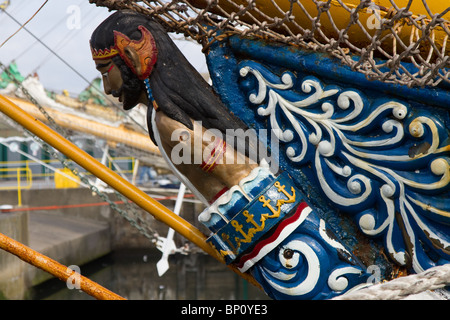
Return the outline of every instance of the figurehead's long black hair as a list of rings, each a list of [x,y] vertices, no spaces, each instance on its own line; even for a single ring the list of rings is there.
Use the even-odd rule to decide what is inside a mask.
[[[125,10],[115,12],[99,25],[92,35],[91,40],[91,47],[98,50],[115,46],[113,30],[119,31],[132,40],[141,40],[142,34],[138,27],[142,25],[150,31],[155,41],[157,49],[157,60],[149,77],[150,86],[152,90],[153,96],[161,111],[171,118],[183,124],[193,131],[193,125],[190,119],[201,121],[203,126],[208,129],[214,128],[220,130],[224,135],[226,129],[244,129],[248,127],[230,112],[210,86],[187,60],[169,37],[166,30],[158,23],[146,16],[132,11]],[[124,84],[131,92],[140,92],[145,89],[143,81],[139,79],[125,63],[120,56],[116,55],[113,59],[114,64],[120,68]],[[154,112],[152,107],[149,107],[147,116],[150,135],[153,141],[151,122],[151,112]]]

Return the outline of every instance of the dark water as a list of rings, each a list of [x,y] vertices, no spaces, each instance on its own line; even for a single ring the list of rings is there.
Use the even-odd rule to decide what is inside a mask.
[[[229,269],[209,256],[202,254],[183,255],[179,254],[171,256],[169,260],[170,268],[162,277],[158,276],[156,264],[161,257],[160,252],[140,250],[125,250],[116,252],[80,267],[81,274],[127,299],[132,300],[226,300],[244,299],[255,300],[269,299],[261,290],[248,283]],[[66,283],[57,279],[53,279],[33,288],[29,294],[29,299],[38,300],[92,300],[93,298],[80,290],[67,288]]]

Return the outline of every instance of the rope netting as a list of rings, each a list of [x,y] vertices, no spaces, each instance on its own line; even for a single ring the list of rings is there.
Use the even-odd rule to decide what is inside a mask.
[[[446,300],[450,299],[450,292],[444,288],[450,284],[450,265],[448,264],[431,268],[420,273],[398,278],[387,282],[371,286],[358,290],[352,291],[337,297],[333,300],[396,300],[405,299],[411,296],[431,291],[433,300]],[[424,299],[424,296],[419,296],[413,299]]]
[[[363,73],[368,79],[410,86],[436,86],[441,83],[449,83],[450,51],[450,7],[448,1],[436,0],[329,0],[325,1],[311,0],[172,0],[137,1],[131,0],[89,0],[99,6],[104,6],[111,10],[130,9],[156,18],[171,32],[182,33],[198,42],[207,50],[211,42],[231,35],[252,36],[331,54],[353,70]]]

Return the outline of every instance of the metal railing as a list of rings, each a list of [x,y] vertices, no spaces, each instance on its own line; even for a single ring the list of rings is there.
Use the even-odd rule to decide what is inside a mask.
[[[32,186],[32,171],[27,167],[17,167],[15,168],[0,168],[0,177],[7,179],[6,185],[0,185],[0,190],[17,190],[18,198],[18,206],[22,206],[22,189],[30,189]],[[23,177],[25,178],[25,183],[21,182]]]
[[[23,161],[4,161],[0,162],[0,191],[13,190],[17,190],[18,206],[22,206],[22,190],[33,188],[33,180],[41,183],[44,178],[44,185],[48,187],[49,184],[54,184],[54,187],[62,188],[66,187],[78,187],[80,183],[76,177],[72,177],[71,172],[66,172],[58,160],[41,160],[40,163],[30,160]],[[115,157],[109,159],[105,165],[110,169],[121,174],[133,174],[135,163],[134,157]],[[93,175],[85,170],[84,175]],[[35,187],[43,184],[35,183]],[[71,182],[66,184],[64,181]]]
[[[98,178],[115,189],[119,193],[152,215],[158,220],[172,228],[182,236],[196,245],[221,263],[225,263],[223,256],[205,240],[207,239],[205,234],[197,228],[179,216],[138,188],[127,181],[115,172],[104,166],[84,151],[80,149],[74,144],[28,114],[19,107],[1,95],[0,96],[0,111],[18,123],[31,133],[36,135],[89,172],[92,172]],[[14,240],[5,236],[0,233],[0,248],[18,256],[23,260],[37,267],[42,268],[42,258],[39,253],[27,250],[22,244],[15,245]],[[62,274],[58,268],[49,266],[49,264],[43,264],[49,267],[44,270],[60,279],[67,280],[68,274]],[[111,298],[98,294],[105,290],[96,284],[93,286],[97,289],[92,292],[82,286],[82,290],[98,299]],[[256,281],[251,275],[242,273],[236,268],[231,265],[227,266],[242,277],[260,288],[259,284]]]
[[[23,168],[31,170],[33,178],[37,178],[54,177],[54,171],[63,168],[61,164],[58,160],[54,159],[49,159],[47,160],[40,160],[39,163],[32,160],[12,161],[0,161],[0,170],[5,169],[4,171],[11,170],[18,168]],[[125,174],[129,174],[133,173],[134,168],[135,164],[135,157],[111,157],[105,164],[108,168],[114,171],[119,171]],[[10,178],[12,177],[1,173],[0,171],[0,183],[2,179]],[[49,169],[49,166],[54,169],[55,170]],[[85,174],[89,175],[89,172],[85,172]],[[43,165],[47,163],[47,166]]]

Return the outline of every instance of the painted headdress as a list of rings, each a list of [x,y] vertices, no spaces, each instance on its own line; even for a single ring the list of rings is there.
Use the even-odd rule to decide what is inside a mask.
[[[144,25],[147,21],[143,20],[140,16],[131,16],[125,15],[121,12],[116,12],[103,22],[93,33],[90,42],[92,56],[94,60],[101,60],[110,59],[119,55],[126,64],[138,77],[141,81],[149,77],[157,58],[157,50],[155,40],[151,33]],[[126,51],[128,47],[134,49],[139,58],[140,68],[136,68],[130,57],[129,52]]]

